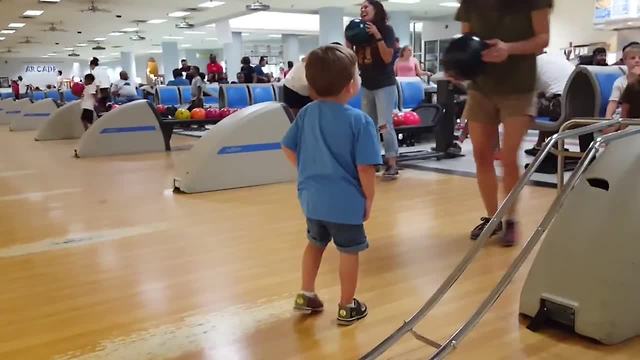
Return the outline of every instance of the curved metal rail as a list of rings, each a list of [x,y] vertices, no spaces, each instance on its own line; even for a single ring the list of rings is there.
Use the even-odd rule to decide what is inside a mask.
[[[409,332],[413,333],[416,338],[438,349],[431,359],[441,359],[457,346],[459,342],[480,320],[508,285],[535,246],[566,197],[567,190],[563,196],[558,196],[543,220],[545,227],[539,226],[536,231],[524,246],[522,251],[514,261],[498,284],[473,315],[445,344],[441,345],[414,332],[413,328],[439,303],[449,290],[457,281],[480,251],[494,230],[507,212],[514,204],[518,196],[542,161],[556,143],[560,140],[594,132],[620,124],[640,125],[640,120],[629,121],[611,120],[609,121],[599,121],[595,124],[580,128],[567,131],[553,135],[544,145],[513,189],[508,195],[474,244],[460,262],[434,293],[414,315],[375,347],[359,359],[364,360],[376,359]],[[615,133],[599,139],[591,145],[588,158],[583,158],[570,180],[570,184],[574,184],[596,154],[593,149],[605,139],[610,139],[619,134]],[[570,190],[573,185],[566,187]],[[536,240],[532,241],[537,236]]]

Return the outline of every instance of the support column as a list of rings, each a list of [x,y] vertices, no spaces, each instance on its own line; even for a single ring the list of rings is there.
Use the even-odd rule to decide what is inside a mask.
[[[321,46],[329,44],[336,41],[343,43],[345,42],[344,35],[344,27],[343,20],[344,12],[343,8],[333,7],[319,8],[319,45]]]
[[[177,42],[162,42],[162,65],[158,72],[165,75],[168,79],[172,79],[171,73],[173,69],[180,67],[180,60]]]
[[[293,61],[295,65],[298,61],[299,57],[301,54],[300,50],[299,37],[296,35],[286,35],[286,34],[282,36],[283,50],[283,60],[286,67],[287,61]]]
[[[227,75],[230,82],[236,80],[236,75],[240,70],[240,63],[242,56],[242,36],[240,32],[232,32],[230,39],[231,41],[227,43],[224,43],[224,60],[225,62]]]
[[[411,45],[410,28],[410,13],[406,11],[391,11],[388,13],[389,19],[389,23],[394,29],[396,35],[400,40],[400,46]]]
[[[130,79],[135,80],[137,77],[137,72],[136,68],[135,57],[133,53],[131,52],[121,52],[121,65],[122,69],[128,73]]]

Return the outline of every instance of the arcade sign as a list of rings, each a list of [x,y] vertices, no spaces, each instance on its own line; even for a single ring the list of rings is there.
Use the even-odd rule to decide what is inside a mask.
[[[50,64],[48,65],[26,65],[25,72],[26,73],[56,73],[58,69],[55,65]]]

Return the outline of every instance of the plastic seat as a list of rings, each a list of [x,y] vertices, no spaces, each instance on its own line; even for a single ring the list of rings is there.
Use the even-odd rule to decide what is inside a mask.
[[[156,96],[158,100],[158,104],[169,106],[178,106],[181,104],[180,100],[180,96],[179,92],[178,87],[172,86],[160,86],[156,88]]]
[[[244,108],[250,106],[250,98],[248,86],[244,84],[226,84],[220,86],[220,106],[228,108]]]
[[[276,97],[274,89],[271,84],[251,84],[247,87],[249,88],[251,103],[251,105],[265,102],[269,102],[276,101]]]

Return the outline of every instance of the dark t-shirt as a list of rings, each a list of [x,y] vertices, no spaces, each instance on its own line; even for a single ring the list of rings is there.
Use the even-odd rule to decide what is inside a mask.
[[[240,70],[241,74],[242,72],[244,76],[244,82],[247,83],[252,83],[253,81],[253,74],[255,74],[255,68],[249,65],[243,65]]]
[[[554,0],[531,0],[526,4],[520,4],[510,11],[499,10],[499,0],[477,0],[473,1],[463,0],[455,17],[457,21],[469,23],[472,33],[484,40],[499,39],[506,43],[523,41],[535,36],[531,13],[533,11],[552,7]],[[488,63],[484,73],[472,82],[471,88],[490,95],[498,95],[531,93],[535,90],[536,72],[536,54],[512,55],[505,61],[501,63]]]
[[[624,105],[629,105],[629,110],[626,116],[629,118],[637,119],[640,118],[640,81],[637,80],[629,83],[623,92],[620,98],[620,102]]]
[[[377,42],[373,37],[369,44],[362,46],[356,46],[355,51],[358,58],[358,64],[362,81],[362,86],[369,90],[375,90],[394,85],[396,84],[395,74],[393,68],[393,62],[386,64],[381,57]],[[395,34],[393,28],[386,24],[384,27],[378,29],[384,42],[388,48],[393,48],[395,43]]]

